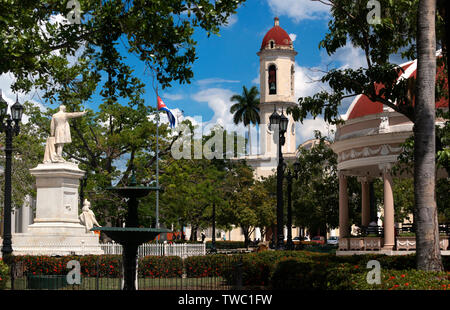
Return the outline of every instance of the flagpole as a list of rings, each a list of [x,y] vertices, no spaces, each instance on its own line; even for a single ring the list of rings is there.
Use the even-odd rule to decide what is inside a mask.
[[[157,120],[156,127],[156,189],[157,187],[156,194],[156,228],[160,228],[159,219],[159,110],[157,110],[157,114],[156,119]],[[158,237],[157,240],[159,239]]]

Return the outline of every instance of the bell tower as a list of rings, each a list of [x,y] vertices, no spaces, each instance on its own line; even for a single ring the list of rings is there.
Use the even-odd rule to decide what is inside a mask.
[[[279,26],[279,18],[275,16],[274,25],[265,35],[258,53],[260,60],[260,118],[259,131],[260,145],[258,157],[263,158],[277,156],[277,146],[274,137],[274,132],[269,129],[269,118],[276,108],[278,114],[284,113],[289,120],[288,128],[285,134],[285,143],[283,147],[283,155],[287,161],[291,157],[295,157],[296,148],[295,135],[295,123],[291,115],[287,115],[286,110],[287,108],[296,104],[295,95],[295,57],[297,54],[293,47],[293,43],[287,32]],[[257,175],[265,175],[273,174],[266,171],[269,167],[264,168],[260,165],[255,167]],[[270,171],[275,168],[271,166]]]
[[[286,113],[287,108],[296,105],[295,94],[295,57],[297,54],[293,47],[293,43],[287,32],[279,26],[279,18],[275,16],[274,25],[266,34],[263,39],[260,49],[257,54],[260,60],[260,104],[259,147],[258,154],[245,156],[246,161],[255,169],[255,178],[266,177],[274,174],[278,163],[277,149],[278,143],[278,131],[271,130],[269,118],[275,109],[279,115],[282,113],[288,118],[288,126],[284,136],[285,138],[285,143],[282,148],[283,156],[286,162],[294,161],[296,157],[295,123],[292,116]]]

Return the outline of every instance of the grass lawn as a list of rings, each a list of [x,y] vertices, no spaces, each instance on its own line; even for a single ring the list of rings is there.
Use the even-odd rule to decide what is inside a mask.
[[[138,278],[138,289],[159,290],[197,290],[220,289],[230,289],[231,287],[225,284],[223,279],[219,277],[206,277],[202,278]],[[76,290],[121,290],[121,278],[102,278],[82,277],[80,285],[67,285],[57,288],[41,288],[44,289]],[[21,278],[17,278],[14,283],[15,289],[23,290],[27,289],[27,280],[25,276]],[[7,289],[11,289],[11,284],[8,280]]]

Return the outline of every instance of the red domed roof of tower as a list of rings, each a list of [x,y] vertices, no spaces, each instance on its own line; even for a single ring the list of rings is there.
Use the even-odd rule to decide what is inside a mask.
[[[262,42],[261,49],[265,48],[269,43],[269,42],[273,40],[275,44],[275,46],[290,46],[292,45],[292,41],[288,34],[284,29],[279,26],[279,18],[275,16],[274,23],[274,27],[269,30],[264,37]]]
[[[347,120],[353,119],[373,114],[383,113],[383,104],[380,102],[374,102],[369,99],[366,95],[358,95],[354,100],[348,110],[346,114],[347,116]],[[406,78],[416,77],[417,67],[417,60],[415,60],[401,65],[401,66],[404,71],[405,72],[400,74],[399,78]],[[449,100],[443,97],[438,101],[436,103],[436,108],[449,107]],[[376,84],[375,88],[378,93],[383,87],[383,84]],[[436,76],[442,73],[442,68],[437,72]],[[445,77],[446,85],[448,82]]]

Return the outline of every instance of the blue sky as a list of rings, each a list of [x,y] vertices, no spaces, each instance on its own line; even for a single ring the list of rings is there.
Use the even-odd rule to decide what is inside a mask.
[[[324,69],[328,66],[345,67],[359,67],[365,65],[362,51],[349,46],[344,47],[331,57],[317,47],[324,37],[329,19],[328,6],[315,1],[305,0],[249,0],[237,9],[237,14],[231,17],[229,25],[221,29],[220,35],[207,37],[205,31],[197,30],[194,37],[198,43],[196,48],[198,58],[193,65],[194,77],[191,84],[179,84],[175,82],[171,88],[160,90],[160,94],[167,106],[174,111],[174,114],[182,119],[181,109],[185,118],[201,117],[204,124],[221,124],[239,131],[245,128],[232,126],[232,116],[229,112],[231,95],[242,92],[242,86],[259,86],[259,59],[256,54],[260,48],[264,35],[273,25],[275,16],[279,17],[281,26],[294,39],[294,48],[298,53],[296,60],[295,92],[297,97],[312,95],[326,86],[311,81],[318,78],[323,74],[314,69]],[[147,84],[145,98],[148,104],[156,104],[156,96],[151,86],[151,77],[141,62],[134,55],[127,55],[128,63],[135,70],[135,74]],[[327,134],[329,127],[319,118],[315,120],[307,120],[302,124],[297,124],[297,145],[311,137],[315,128]],[[7,74],[0,77],[0,85],[7,100],[12,103],[16,96],[8,88],[14,78]],[[100,97],[95,96],[84,106],[95,109],[98,104]],[[350,102],[346,102],[340,112],[344,114]],[[30,94],[20,96],[21,100],[30,99]],[[45,105],[35,95],[31,99]]]

